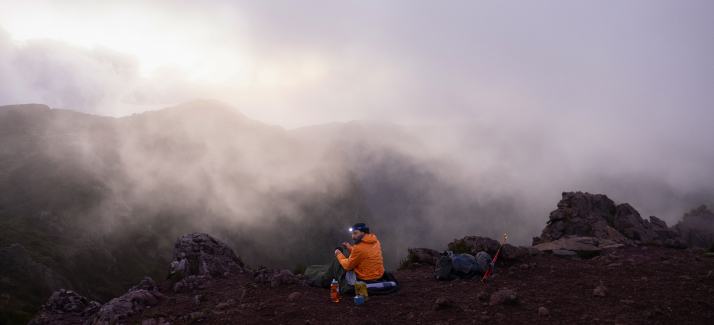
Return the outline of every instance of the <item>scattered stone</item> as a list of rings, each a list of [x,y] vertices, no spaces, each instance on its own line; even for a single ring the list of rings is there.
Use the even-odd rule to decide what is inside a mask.
[[[538,310],[538,314],[541,316],[548,316],[549,314],[549,310],[547,308],[543,307],[539,307]]]
[[[593,294],[594,296],[605,297],[607,294],[607,289],[605,286],[601,285],[600,285],[594,289]]]
[[[714,252],[712,252],[704,254],[705,256],[710,257],[714,257]]]
[[[649,279],[647,277],[643,277],[639,280],[643,281],[647,281]]]
[[[707,278],[711,277],[711,276],[713,272],[711,269],[707,274],[706,276]]]
[[[620,300],[620,302],[626,305],[631,305],[635,303],[635,301],[631,300]]]
[[[435,302],[435,309],[452,308],[459,308],[459,306],[457,302],[451,298],[449,297],[444,296],[437,298]]]
[[[490,301],[489,305],[492,306],[506,303],[515,301],[517,297],[516,291],[508,289],[503,289],[505,290],[501,290],[494,293],[490,296]]]
[[[288,296],[288,300],[296,300],[300,298],[301,294],[298,292],[294,292],[292,293]]]
[[[525,269],[529,268],[529,265],[527,264],[521,264],[520,267],[521,269]]]

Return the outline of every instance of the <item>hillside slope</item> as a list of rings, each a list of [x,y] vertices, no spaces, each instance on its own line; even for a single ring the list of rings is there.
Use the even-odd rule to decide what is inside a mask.
[[[355,219],[370,221],[360,185],[345,158],[338,151],[292,139],[280,128],[250,120],[230,106],[215,101],[197,100],[171,108],[120,118],[111,118],[53,109],[43,105],[20,105],[0,107],[0,248],[19,243],[35,262],[45,265],[68,280],[71,288],[103,303],[122,292],[146,275],[160,279],[164,276],[174,240],[180,234],[198,231],[211,232],[236,249],[236,253],[255,268],[261,264],[285,268],[322,262],[330,257],[330,250],[348,237],[342,235]],[[37,311],[37,304],[19,298],[24,287],[21,280],[9,278],[17,287],[1,289],[10,297],[3,310],[23,310],[31,314]],[[38,299],[47,300],[47,291],[30,293]]]

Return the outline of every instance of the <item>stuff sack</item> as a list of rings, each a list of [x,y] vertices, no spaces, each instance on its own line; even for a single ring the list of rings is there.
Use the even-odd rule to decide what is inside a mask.
[[[449,281],[454,280],[459,278],[454,274],[452,264],[452,257],[451,259],[452,253],[449,251],[444,251],[444,253],[440,253],[434,272],[434,279],[442,281]]]

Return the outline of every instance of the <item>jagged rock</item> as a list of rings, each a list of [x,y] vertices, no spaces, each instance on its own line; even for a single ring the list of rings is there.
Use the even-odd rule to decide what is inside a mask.
[[[120,297],[113,299],[106,304],[92,317],[87,320],[84,325],[113,325],[118,323],[118,321],[129,316],[142,311],[147,307],[156,305],[161,301],[167,299],[165,296],[158,292],[156,292],[139,289],[140,290],[131,291]]]
[[[660,237],[650,228],[652,228],[649,222],[642,219],[639,213],[627,203],[623,203],[616,207],[616,212],[613,223],[614,224],[614,228],[629,238],[634,240],[638,240],[644,243],[653,241]]]
[[[492,306],[506,303],[515,301],[517,297],[516,291],[508,289],[504,289],[491,294],[490,298],[490,302],[489,305]]]
[[[416,256],[416,261],[413,262],[431,265],[436,265],[439,258],[438,254],[440,253],[436,250],[427,248],[408,248],[408,253]]]
[[[232,274],[246,273],[251,271],[242,267],[243,263],[240,258],[236,256],[231,248],[221,241],[210,235],[202,233],[192,233],[178,238],[174,246],[173,258],[174,260],[171,264],[171,277],[177,273],[182,273],[187,276],[190,275],[209,275],[213,277],[222,276],[227,273]]]
[[[277,287],[283,284],[304,284],[304,275],[293,275],[290,271],[286,270],[274,269],[264,269],[254,272],[254,283],[270,283],[271,287]]]
[[[138,290],[142,290],[153,291],[158,292],[159,288],[155,281],[149,277],[145,276],[143,280],[137,285],[129,289],[129,293],[130,292]]]
[[[42,309],[46,311],[57,311],[67,313],[81,313],[89,304],[86,298],[70,290],[61,289],[54,292],[48,300],[46,304],[42,306]]]
[[[202,275],[198,276],[193,275],[185,278],[177,282],[173,285],[172,290],[175,293],[186,292],[201,289],[205,289],[205,284],[210,280],[210,276],[206,275]]]
[[[590,237],[610,240],[616,244],[635,245],[634,241],[639,241],[643,243],[669,239],[672,234],[666,227],[666,223],[655,217],[650,217],[650,221],[642,219],[638,212],[631,206],[626,203],[615,206],[614,202],[605,195],[579,192],[563,192],[561,201],[557,205],[558,209],[551,212],[548,223],[541,235],[533,239],[533,246],[555,241],[564,236]]]

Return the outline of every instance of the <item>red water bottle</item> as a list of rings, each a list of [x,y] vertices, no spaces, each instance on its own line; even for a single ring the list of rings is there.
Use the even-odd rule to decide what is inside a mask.
[[[331,301],[334,302],[339,302],[340,294],[339,290],[339,286],[338,282],[334,279],[332,280],[330,291],[331,289]]]

